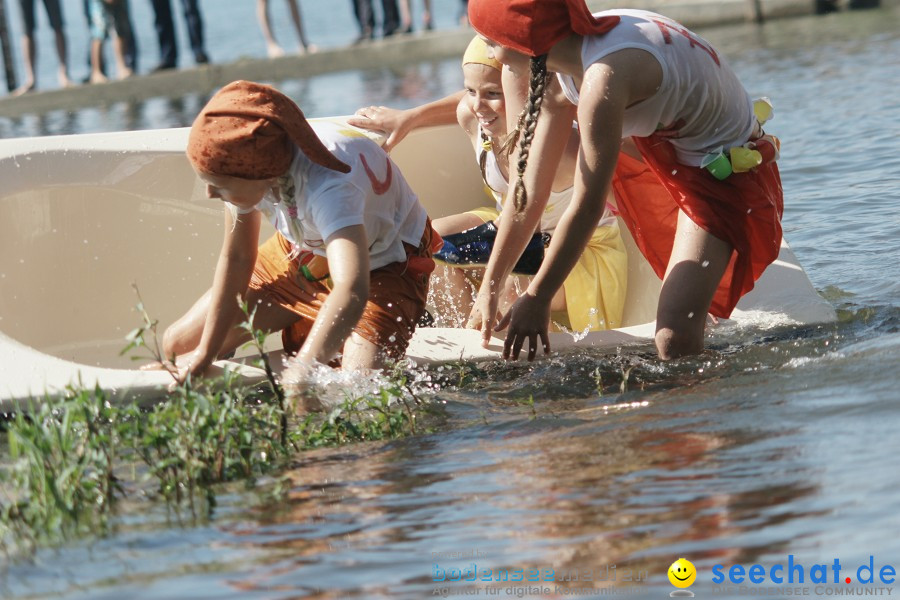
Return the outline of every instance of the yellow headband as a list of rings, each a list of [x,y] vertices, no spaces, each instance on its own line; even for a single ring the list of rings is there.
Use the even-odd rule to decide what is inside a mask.
[[[471,64],[482,64],[497,70],[502,70],[502,64],[495,59],[488,56],[488,46],[479,36],[475,36],[470,42],[463,56],[462,65]]]

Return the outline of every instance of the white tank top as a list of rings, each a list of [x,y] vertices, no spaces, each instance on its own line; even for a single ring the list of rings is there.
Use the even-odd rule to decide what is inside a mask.
[[[655,57],[662,69],[662,85],[654,95],[626,109],[623,136],[646,137],[656,132],[669,137],[681,163],[698,167],[703,156],[720,147],[727,149],[748,142],[756,124],[751,99],[725,60],[708,42],[671,19],[648,11],[617,9],[593,13],[599,17],[615,14],[620,17],[620,23],[604,35],[585,36],[582,48],[582,63],[585,69],[607,55],[626,48],[643,49]],[[566,95],[573,103],[578,104],[579,93],[572,76],[557,75]]]
[[[496,157],[493,151],[488,151],[479,146],[476,151],[476,157],[479,161],[482,153],[487,153],[485,168],[485,182],[489,187],[494,197],[498,210],[502,210],[502,202],[508,191],[509,185],[502,172]],[[551,191],[549,198],[540,222],[541,232],[552,233],[555,229],[572,198],[574,187],[570,187],[562,191],[558,192]],[[598,227],[616,224],[616,219],[608,203]],[[481,139],[481,130],[479,125],[479,139]]]

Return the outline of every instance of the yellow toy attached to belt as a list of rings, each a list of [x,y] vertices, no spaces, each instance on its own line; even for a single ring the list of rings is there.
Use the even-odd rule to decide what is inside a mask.
[[[727,156],[721,148],[705,156],[701,162],[701,167],[706,169],[719,180],[723,180],[732,174],[746,172],[765,163],[775,161],[779,158],[780,142],[776,136],[765,134],[742,145],[730,149]],[[753,110],[760,127],[773,116],[773,109],[770,100],[764,97],[754,101]]]

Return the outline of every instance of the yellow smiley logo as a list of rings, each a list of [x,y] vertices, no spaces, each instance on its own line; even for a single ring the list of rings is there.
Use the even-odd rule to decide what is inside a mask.
[[[678,588],[686,588],[692,585],[695,581],[697,572],[693,564],[684,558],[680,558],[670,565],[668,572],[668,577],[672,585]]]

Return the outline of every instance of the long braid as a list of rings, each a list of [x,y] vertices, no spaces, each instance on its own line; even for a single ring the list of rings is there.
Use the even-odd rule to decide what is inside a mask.
[[[527,107],[524,107],[518,116],[516,126],[512,131],[508,132],[498,151],[501,154],[511,155],[515,146],[519,139],[520,130],[524,127],[525,118],[527,113]]]
[[[519,151],[517,166],[517,177],[514,200],[517,212],[524,210],[528,200],[523,178],[527,165],[529,154],[542,104],[547,80],[547,73],[546,64],[547,54],[531,58],[530,64],[531,68],[531,75],[529,83],[529,94],[524,111],[525,115],[524,122],[517,128],[520,132]]]

